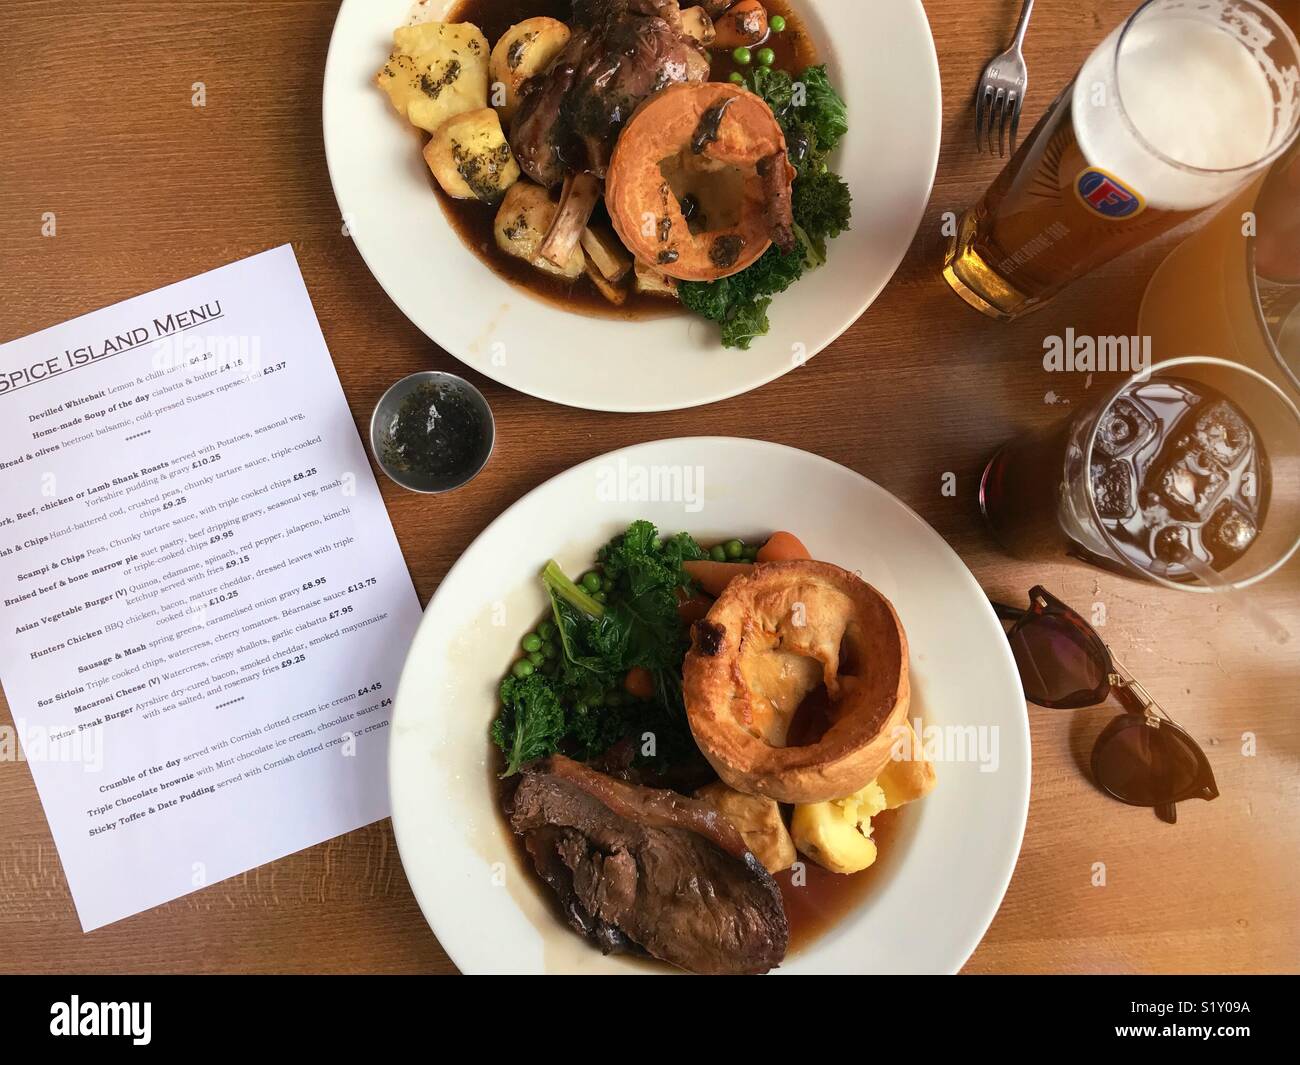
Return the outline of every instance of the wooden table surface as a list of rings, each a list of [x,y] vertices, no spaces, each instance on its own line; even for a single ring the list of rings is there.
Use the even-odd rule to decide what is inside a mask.
[[[1118,655],[1209,753],[1223,797],[1183,805],[1177,827],[1100,796],[1081,772],[1095,736],[1117,711],[1030,712],[1034,755],[1032,800],[1022,853],[1004,903],[967,972],[1294,971],[1300,963],[1300,717],[1297,713],[1300,641],[1278,650],[1247,620],[1203,596],[1171,592],[1072,563],[1032,566],[1007,559],[983,531],[976,505],[977,477],[990,452],[1011,435],[1061,416],[1043,396],[1085,400],[1084,379],[1042,370],[1043,337],[1073,326],[1079,335],[1132,333],[1143,288],[1169,241],[1131,255],[1077,284],[1040,315],[1010,326],[986,320],[961,304],[940,280],[941,217],[974,201],[999,169],[972,150],[970,100],[978,71],[1010,38],[1020,0],[926,0],[944,78],[944,142],[934,194],[910,253],[883,296],[839,342],[808,365],[755,393],[702,409],[660,415],[613,415],[565,410],[476,378],[499,416],[498,451],[488,470],[465,491],[432,501],[383,486],[387,504],[422,601],[495,514],[543,481],[596,454],[649,439],[706,433],[758,436],[820,453],[877,481],[915,509],[950,542],[989,593],[1018,602],[1039,581],[1076,607],[1106,606],[1105,636]],[[464,369],[408,323],[373,280],[342,228],[327,176],[319,117],[322,75],[336,0],[89,3],[7,0],[0,37],[0,293],[0,339],[6,340],[285,242],[292,242],[359,426],[390,382],[419,368]],[[0,972],[449,972],[455,969],[420,918],[386,820],[90,934],[82,934],[27,765],[0,764]],[[1022,127],[1027,130],[1099,39],[1132,8],[1132,0],[1040,2],[1025,49],[1034,80]],[[1300,634],[1300,567],[1293,565],[1250,594]],[[193,82],[206,83],[206,107],[191,106]],[[53,211],[58,236],[42,237],[42,214]],[[944,473],[957,474],[957,497],[940,492]],[[1257,755],[1242,755],[1244,732],[1257,736]],[[1093,886],[1093,866],[1105,863],[1106,887]]]

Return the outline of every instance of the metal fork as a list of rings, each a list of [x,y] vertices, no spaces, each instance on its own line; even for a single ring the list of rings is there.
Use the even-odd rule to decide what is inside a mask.
[[[986,141],[989,154],[994,150],[994,128],[997,127],[997,150],[999,156],[1005,156],[1007,125],[1010,118],[1010,147],[1014,151],[1019,120],[1028,83],[1028,70],[1021,50],[1034,5],[1034,0],[1025,0],[1013,43],[1007,50],[993,59],[986,68],[979,84],[976,97],[977,149],[984,150]]]

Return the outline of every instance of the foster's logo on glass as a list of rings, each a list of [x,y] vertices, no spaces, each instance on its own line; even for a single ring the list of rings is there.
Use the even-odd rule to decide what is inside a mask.
[[[1130,218],[1141,212],[1145,207],[1145,202],[1139,194],[1129,188],[1117,178],[1099,168],[1089,167],[1081,172],[1075,183],[1075,188],[1080,200],[1087,209],[1105,218],[1116,220]]]

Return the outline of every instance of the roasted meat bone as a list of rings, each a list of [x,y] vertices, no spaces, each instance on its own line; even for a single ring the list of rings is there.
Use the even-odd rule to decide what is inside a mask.
[[[789,931],[779,887],[748,849],[732,824],[713,807],[674,792],[640,787],[613,779],[558,754],[525,770],[507,806],[512,829],[522,837],[539,875],[555,890],[568,924],[607,953],[645,953],[686,970],[704,974],[764,973],[780,963],[788,947]]]

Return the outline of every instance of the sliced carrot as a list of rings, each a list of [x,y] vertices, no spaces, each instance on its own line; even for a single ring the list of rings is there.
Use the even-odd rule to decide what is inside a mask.
[[[653,697],[655,693],[655,687],[653,678],[650,672],[642,667],[634,667],[629,670],[624,683],[625,690],[637,698],[647,699]]]
[[[757,553],[757,561],[761,563],[802,560],[809,560],[813,559],[805,545],[794,534],[787,532],[776,532]]]
[[[770,21],[766,8],[757,0],[741,0],[714,20],[715,36],[712,46],[716,49],[733,49],[739,46],[757,46],[769,36]]]
[[[751,574],[754,567],[748,563],[716,562],[709,560],[683,562],[683,568],[694,581],[707,593],[714,596],[720,596],[733,579]]]
[[[696,596],[680,602],[677,608],[678,615],[683,624],[689,625],[706,617],[712,605],[712,600],[701,596]]]

